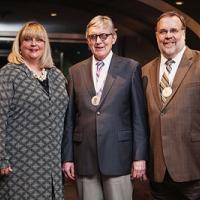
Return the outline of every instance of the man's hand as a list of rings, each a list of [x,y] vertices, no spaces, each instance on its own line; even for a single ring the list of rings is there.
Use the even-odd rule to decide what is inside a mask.
[[[64,164],[63,162],[62,170],[66,178],[68,178],[72,180],[75,180],[74,163],[72,162],[65,162]]]
[[[139,180],[143,181],[147,180],[146,171],[146,161],[144,160],[141,160],[137,161],[133,161],[132,166],[131,175],[133,179],[141,179]]]

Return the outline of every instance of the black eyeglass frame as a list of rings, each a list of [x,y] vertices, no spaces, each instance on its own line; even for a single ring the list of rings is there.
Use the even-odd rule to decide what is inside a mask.
[[[100,41],[104,41],[111,35],[113,35],[113,33],[108,33],[110,34],[104,33],[100,33],[102,34],[94,34],[88,35],[88,39],[91,41],[95,41],[96,42],[98,37],[102,40]]]

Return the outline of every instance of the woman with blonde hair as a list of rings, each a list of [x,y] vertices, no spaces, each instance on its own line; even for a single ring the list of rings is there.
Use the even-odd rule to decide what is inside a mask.
[[[53,198],[57,200],[64,200],[61,165],[61,145],[63,133],[65,115],[68,103],[68,95],[66,89],[66,79],[59,69],[56,68],[53,63],[51,53],[47,32],[43,26],[37,22],[27,22],[18,33],[13,44],[12,52],[8,56],[9,63],[0,69],[0,200],[49,200]]]

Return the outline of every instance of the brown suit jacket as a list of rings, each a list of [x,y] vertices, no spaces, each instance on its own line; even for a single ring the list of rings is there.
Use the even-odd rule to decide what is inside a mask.
[[[149,117],[150,141],[150,178],[157,182],[161,182],[164,177],[166,168],[173,180],[178,182],[189,181],[197,179],[200,179],[200,52],[186,48],[175,76],[172,86],[173,92],[164,105],[161,103],[159,87],[159,72],[160,58],[155,59],[142,68],[142,72],[143,84],[147,101]]]

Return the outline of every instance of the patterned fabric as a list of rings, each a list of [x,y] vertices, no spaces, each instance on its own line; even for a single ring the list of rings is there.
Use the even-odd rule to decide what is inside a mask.
[[[172,69],[171,65],[174,63],[175,63],[175,61],[171,59],[169,59],[165,62],[166,68],[166,69],[163,74],[161,78],[160,85],[160,87],[161,99],[163,103],[168,99],[166,97],[162,95],[162,92],[165,88],[170,86],[169,83],[169,79],[168,77]]]
[[[97,86],[96,91],[96,95],[100,97],[101,97],[105,81],[105,79],[102,81],[99,79],[102,69],[104,65],[104,62],[102,61],[98,61],[96,64],[97,68],[96,69],[96,86],[97,84],[96,88]]]
[[[98,61],[96,64],[97,68],[96,73],[96,81],[97,83],[101,72],[102,67],[104,66],[104,62],[102,61]]]
[[[67,108],[68,100],[68,95],[66,89],[66,82],[65,78],[59,70],[55,66],[48,70],[49,92],[49,96],[46,92],[43,87],[28,69],[25,65],[15,65],[9,64],[0,69],[0,167],[5,166],[12,166],[13,172],[7,176],[0,176],[0,200],[48,200],[52,199],[52,188],[54,188],[55,196],[55,200],[63,200],[63,188],[61,166],[61,143],[62,139],[65,113]]]

